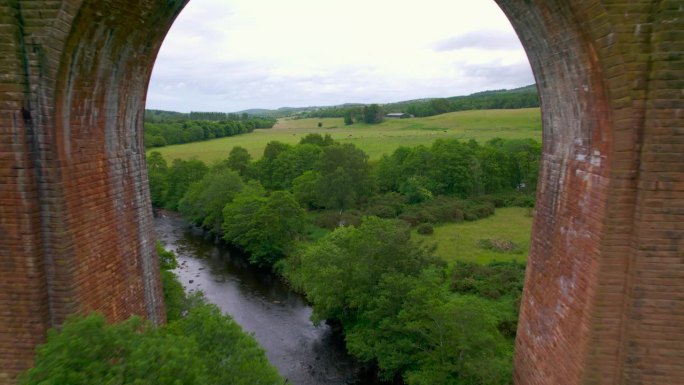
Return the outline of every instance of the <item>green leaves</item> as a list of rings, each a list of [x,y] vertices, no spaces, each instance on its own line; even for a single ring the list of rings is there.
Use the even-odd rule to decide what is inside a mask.
[[[304,212],[291,194],[285,191],[275,191],[268,197],[259,196],[250,190],[236,196],[234,201],[227,204],[223,210],[224,222],[223,226],[224,234],[224,239],[241,247],[250,253],[250,262],[262,265],[272,265],[278,260],[284,257],[303,233],[306,226]]]
[[[541,151],[538,143],[533,140],[513,140],[493,139],[483,146],[472,140],[466,143],[455,140],[437,139],[430,148],[419,146],[412,148],[400,147],[390,156],[383,157],[378,164],[377,171],[378,186],[384,191],[397,191],[407,196],[412,203],[425,201],[432,195],[447,195],[468,198],[489,194],[520,191],[534,191],[536,187],[536,180]]]
[[[245,385],[260,384],[281,384],[282,380],[267,360],[262,349],[228,315],[223,315],[217,307],[207,303],[202,299],[196,299],[196,303],[187,316],[160,328],[156,328],[136,317],[118,324],[107,324],[100,314],[71,317],[63,326],[61,331],[49,330],[47,343],[39,347],[34,367],[25,373],[20,380],[21,385],[88,385],[95,384],[118,385],[168,385],[225,384]]]
[[[401,222],[373,217],[366,217],[358,228],[341,226],[304,252],[301,257],[301,275],[305,291],[314,304],[314,315],[318,320],[334,318],[344,321],[351,321],[361,312],[365,311],[373,301],[383,276],[392,273],[411,275],[419,274],[421,269],[435,261],[422,249],[410,242],[410,233],[407,226]]]
[[[108,325],[100,314],[94,314],[87,317],[72,317],[64,325],[60,332],[53,330],[49,331],[47,343],[39,347],[35,367],[29,370],[20,380],[20,384],[52,384],[89,385],[95,383],[115,385],[122,384],[149,384],[172,385],[206,383],[207,369],[201,361],[201,352],[193,339],[180,335],[169,335],[162,330],[153,328],[140,319],[135,317],[119,324]]]
[[[425,250],[412,243],[407,227],[402,222],[367,216],[359,227],[340,227],[302,253],[297,262],[296,283],[301,285],[313,304],[313,320],[335,319],[343,323],[348,351],[362,361],[376,361],[382,377],[388,380],[401,373],[408,384],[508,384],[511,379],[512,342],[500,331],[501,325],[509,321],[507,305],[474,295],[455,294],[449,290],[446,272]]]
[[[187,220],[216,233],[220,231],[223,221],[222,211],[225,205],[233,199],[244,187],[242,180],[235,172],[228,170],[224,167],[215,167],[200,180],[191,184],[188,190],[178,204],[179,210]]]
[[[191,310],[187,317],[169,325],[169,331],[173,334],[179,336],[185,335],[192,336],[198,345],[202,355],[203,364],[209,369],[207,375],[207,384],[257,385],[262,384],[281,384],[282,380],[275,369],[270,365],[262,350],[251,336],[244,333],[239,325],[229,316],[222,314],[216,306],[204,303]]]
[[[173,162],[166,175],[166,188],[164,191],[164,207],[171,210],[177,210],[179,202],[185,194],[189,187],[193,182],[201,180],[208,171],[208,167],[202,162],[196,159],[186,160],[175,159]]]

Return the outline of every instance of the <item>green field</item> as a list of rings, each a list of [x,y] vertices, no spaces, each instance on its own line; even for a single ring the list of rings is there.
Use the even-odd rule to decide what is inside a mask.
[[[465,261],[481,263],[487,263],[494,260],[503,261],[515,260],[522,262],[526,261],[528,252],[532,223],[532,218],[529,214],[529,209],[514,207],[510,208],[498,208],[493,216],[483,219],[471,222],[454,223],[435,226],[433,235],[420,235],[413,231],[412,239],[421,240],[427,244],[437,244],[436,254],[450,263],[457,261]],[[504,253],[485,249],[478,246],[478,240],[487,238],[499,238],[511,241],[521,246],[521,251],[517,253]]]
[[[430,145],[435,139],[442,138],[485,141],[497,137],[508,139],[532,138],[541,141],[541,121],[539,108],[507,110],[479,110],[455,112],[424,118],[398,119],[388,120],[378,125],[355,124],[350,126],[344,126],[342,118],[308,119],[281,119],[273,129],[256,130],[252,133],[207,141],[156,148],[152,151],[159,151],[169,161],[177,158],[186,159],[194,157],[208,163],[226,158],[233,146],[241,146],[247,149],[255,159],[260,158],[267,142],[275,140],[292,144],[297,143],[304,136],[310,133],[330,134],[334,139],[343,143],[352,143],[366,152],[372,160],[377,160],[384,154],[389,154],[399,146]],[[318,122],[322,122],[322,128],[318,127]]]

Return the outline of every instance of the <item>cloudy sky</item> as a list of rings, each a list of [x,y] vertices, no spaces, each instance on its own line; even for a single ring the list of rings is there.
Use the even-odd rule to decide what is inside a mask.
[[[456,96],[489,89],[513,88],[534,83],[527,58],[509,22],[492,0],[422,0],[418,1],[368,0],[191,0],[178,18],[167,36],[154,68],[147,99],[147,108],[181,111],[218,111],[229,112],[252,108],[297,107],[349,103],[385,103],[418,98]]]

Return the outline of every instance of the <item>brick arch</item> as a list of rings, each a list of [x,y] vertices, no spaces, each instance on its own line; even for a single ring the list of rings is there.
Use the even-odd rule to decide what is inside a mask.
[[[664,384],[681,382],[684,377],[684,222],[684,119],[682,111],[684,5],[681,0],[635,1],[496,0],[516,30],[529,56],[540,93],[544,131],[544,150],[533,235],[516,345],[515,380],[517,384]],[[163,312],[151,230],[151,215],[141,131],[146,89],[153,63],[166,31],[188,0],[51,0],[7,0],[0,5],[0,310],[0,384],[13,384],[13,376],[30,363],[33,346],[44,338],[46,328],[61,323],[68,313],[99,310],[115,321],[137,313],[160,322]]]
[[[671,32],[684,27],[684,4],[680,1],[583,2],[498,0],[499,5],[508,16],[527,51],[540,92],[543,127],[543,155],[534,226],[516,345],[515,381],[522,384],[562,384],[589,383],[662,384],[684,382],[684,297],[680,294],[684,286],[684,153],[682,134],[682,45]]]

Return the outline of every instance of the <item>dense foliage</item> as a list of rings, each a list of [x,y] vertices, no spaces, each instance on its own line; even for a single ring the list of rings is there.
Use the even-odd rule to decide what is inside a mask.
[[[509,298],[518,298],[521,286],[497,284],[498,298],[487,297],[475,290],[450,290],[450,281],[437,259],[431,256],[430,252],[411,241],[407,225],[395,221],[368,217],[357,227],[340,227],[311,246],[299,255],[290,259],[286,273],[293,282],[304,290],[313,304],[315,320],[334,320],[344,326],[348,351],[359,359],[377,363],[382,376],[388,380],[400,374],[408,384],[510,384],[512,345],[510,330],[510,320],[517,316]],[[468,276],[459,265],[452,275],[456,284],[459,276]]]
[[[462,264],[447,267],[428,250],[411,241],[410,228],[414,225],[420,233],[429,234],[435,223],[474,220],[494,214],[495,207],[514,205],[532,207],[541,147],[533,140],[492,140],[486,143],[438,140],[431,146],[401,147],[371,166],[365,153],[351,144],[339,144],[327,136],[311,134],[295,145],[270,141],[261,159],[253,162],[245,148],[233,147],[224,162],[208,167],[197,160],[175,161],[169,168],[158,153],[150,153],[148,161],[153,204],[169,208],[178,208],[187,219],[250,253],[250,263],[276,267],[296,289],[303,291],[313,303],[314,319],[343,325],[348,351],[360,360],[375,364],[385,379],[401,377],[407,384],[506,384],[510,382],[512,346],[525,266],[514,263],[499,263],[486,266]],[[183,300],[171,301],[174,318],[185,312]],[[505,244],[500,239],[487,239],[493,245]]]
[[[413,202],[420,202],[437,195],[453,195],[465,198],[512,191],[532,192],[536,190],[537,176],[541,151],[539,143],[533,140],[512,140],[492,139],[483,146],[472,140],[468,142],[439,139],[430,147],[418,146],[413,148],[399,147],[392,155],[383,157],[377,166],[377,176],[378,186],[381,191],[395,191],[407,196]]]
[[[305,226],[305,213],[289,192],[285,191],[275,191],[267,197],[255,194],[253,190],[247,190],[226,205],[222,213],[225,220],[223,227],[225,240],[241,247],[250,254],[250,261],[257,264],[270,266],[290,252],[295,243],[303,234]]]
[[[169,269],[176,266],[174,255],[158,247],[162,266],[164,290],[169,323],[162,327],[156,327],[137,317],[117,324],[108,324],[102,315],[75,316],[66,321],[60,330],[50,330],[46,344],[39,346],[34,368],[30,369],[19,379],[22,385],[70,384],[149,385],[239,384],[243,385],[264,384],[280,385],[283,381],[267,360],[264,353],[251,336],[245,334],[232,318],[221,313],[215,305],[208,304],[199,293],[186,298],[182,287]]]
[[[275,119],[265,118],[248,118],[244,120],[233,120],[221,121],[199,120],[176,121],[157,123],[145,122],[144,131],[144,143],[147,148],[200,141],[236,135],[251,132],[255,129],[264,128],[271,128],[275,123]]]
[[[266,234],[279,225],[293,228],[282,239],[302,239],[307,223],[331,230],[342,224],[358,224],[363,216],[372,215],[384,218],[399,218],[412,226],[479,219],[493,214],[494,208],[511,205],[530,207],[533,201],[540,155],[540,145],[532,140],[491,140],[483,145],[474,141],[438,140],[431,146],[401,147],[371,166],[365,153],[351,144],[339,144],[329,137],[311,133],[294,146],[275,141],[268,143],[260,160],[254,162],[245,148],[234,147],[224,162],[208,167],[198,160],[175,160],[170,167],[159,153],[151,152],[148,157],[149,178],[153,205],[179,211],[191,222],[217,234],[252,253],[254,262],[270,264],[282,258],[294,245],[278,241],[276,234]],[[286,223],[266,211],[272,199],[278,199],[283,206],[282,215],[293,215],[293,223]],[[309,211],[302,220],[297,219],[304,216],[299,206]],[[258,222],[267,219],[271,225]]]
[[[499,90],[479,92],[470,95],[436,99],[431,99],[427,101],[422,101],[406,102],[388,105],[386,108],[393,111],[396,110],[408,113],[418,117],[423,117],[436,115],[449,112],[471,110],[494,109],[514,109],[521,108],[540,107],[537,88],[533,85],[511,90]]]
[[[270,128],[276,123],[276,119],[269,117],[251,116],[245,113],[241,114],[214,112],[198,112],[182,113],[170,111],[154,110],[146,110],[144,122],[144,145],[148,148],[206,140],[236,135],[251,132],[255,129]]]

